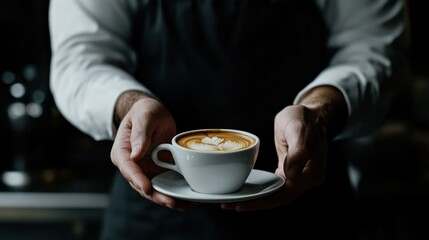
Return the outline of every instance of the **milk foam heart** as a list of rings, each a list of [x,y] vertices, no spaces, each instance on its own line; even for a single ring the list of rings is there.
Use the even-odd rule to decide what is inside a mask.
[[[225,152],[234,151],[247,148],[255,143],[256,140],[249,136],[235,132],[224,131],[214,130],[211,130],[199,132],[195,132],[181,136],[176,142],[181,146],[190,149],[199,151],[216,152]]]

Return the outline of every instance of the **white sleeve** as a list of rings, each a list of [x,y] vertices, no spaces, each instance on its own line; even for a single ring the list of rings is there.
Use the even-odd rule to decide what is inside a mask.
[[[343,94],[347,102],[349,113],[349,120],[345,129],[336,139],[350,137],[363,136],[371,133],[382,121],[393,95],[398,89],[403,80],[406,67],[404,60],[405,18],[403,0],[316,0],[324,16],[330,32],[328,40],[328,47],[333,50],[333,55],[329,66],[312,82],[297,95],[295,102],[308,90],[317,86],[328,85],[338,88]]]
[[[50,82],[51,92],[60,111],[68,121],[83,132],[98,140],[113,139],[116,130],[113,121],[114,105],[119,95],[126,90],[134,89],[149,92],[146,88],[139,83],[130,75],[135,65],[135,55],[129,44],[132,25],[131,20],[134,6],[132,1],[103,0],[50,0],[49,21],[52,51]]]

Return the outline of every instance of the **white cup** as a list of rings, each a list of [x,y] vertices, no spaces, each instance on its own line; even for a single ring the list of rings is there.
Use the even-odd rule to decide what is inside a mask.
[[[236,192],[242,187],[253,169],[259,151],[260,141],[258,137],[251,133],[239,130],[229,129],[201,129],[184,132],[176,135],[172,140],[171,144],[164,143],[157,146],[152,153],[152,159],[158,166],[176,171],[181,174],[192,189],[197,192],[209,194],[224,194]],[[158,153],[163,150],[170,151],[173,157],[174,163],[169,163],[158,158]]]

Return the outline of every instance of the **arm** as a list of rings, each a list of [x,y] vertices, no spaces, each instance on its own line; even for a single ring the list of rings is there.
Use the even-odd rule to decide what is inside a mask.
[[[50,11],[50,22],[52,45],[51,88],[58,107],[64,116],[79,129],[96,139],[114,139],[110,155],[111,161],[130,185],[143,197],[160,205],[184,211],[190,203],[183,203],[152,189],[151,178],[164,171],[153,163],[149,156],[152,149],[159,144],[171,140],[176,131],[175,121],[169,112],[161,102],[154,98],[150,91],[136,81],[131,74],[135,63],[134,53],[129,44],[130,40],[132,24],[131,20],[135,10],[137,1],[99,0],[51,0]]]
[[[392,97],[405,79],[403,75],[406,68],[404,61],[405,39],[405,20],[403,1],[399,0],[364,0],[360,1],[350,0],[318,0],[317,2],[324,16],[330,31],[330,36],[328,40],[328,47],[334,51],[329,67],[322,72],[315,80],[299,93],[295,100],[295,104],[300,103],[309,90],[324,85],[335,87],[341,92],[347,105],[348,113],[348,120],[343,131],[338,132],[336,138],[356,137],[369,134],[380,124],[388,107]]]
[[[402,45],[401,41],[404,35],[405,24],[401,0],[335,0],[319,0],[319,5],[324,13],[331,32],[329,40],[329,47],[335,50],[330,66],[319,74],[317,78],[298,94],[293,105],[287,106],[276,115],[274,126],[274,135],[276,150],[278,157],[278,165],[275,173],[286,180],[285,185],[277,192],[267,197],[240,203],[221,204],[223,208],[238,211],[258,210],[277,207],[291,202],[304,192],[318,186],[324,182],[326,171],[329,141],[336,139],[364,135],[372,132],[377,126],[382,118],[390,99],[400,85],[402,77]]]
[[[85,1],[81,0],[52,0],[50,4],[49,21],[50,27],[52,51],[51,74],[50,85],[53,96],[60,111],[74,126],[96,139],[113,139],[117,128],[113,123],[114,107],[119,96],[125,91],[134,90],[149,93],[147,89],[136,81],[131,74],[135,63],[134,53],[130,45],[130,33],[132,25],[131,19],[136,7],[134,1],[98,0]]]

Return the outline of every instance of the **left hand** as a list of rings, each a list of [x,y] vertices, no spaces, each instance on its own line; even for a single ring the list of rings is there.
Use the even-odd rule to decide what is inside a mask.
[[[289,203],[302,193],[307,190],[323,183],[325,176],[328,143],[325,129],[314,119],[312,112],[305,107],[298,105],[293,105],[285,108],[277,114],[275,121],[275,128],[274,134],[276,149],[278,157],[278,165],[275,171],[277,175],[283,177],[286,181],[282,188],[273,194],[263,198],[237,203],[222,204],[222,208],[240,211],[258,210],[277,207]]]
[[[332,135],[335,135],[343,126],[347,118],[347,107],[343,97],[339,91],[330,87],[322,87],[312,91],[297,105],[287,106],[276,115],[274,129],[274,134],[276,150],[278,158],[278,164],[275,173],[285,179],[285,183],[277,192],[262,198],[242,202],[222,204],[221,208],[238,211],[245,211],[269,209],[288,204],[304,192],[320,185],[324,182],[326,170],[328,151],[328,145]]]

